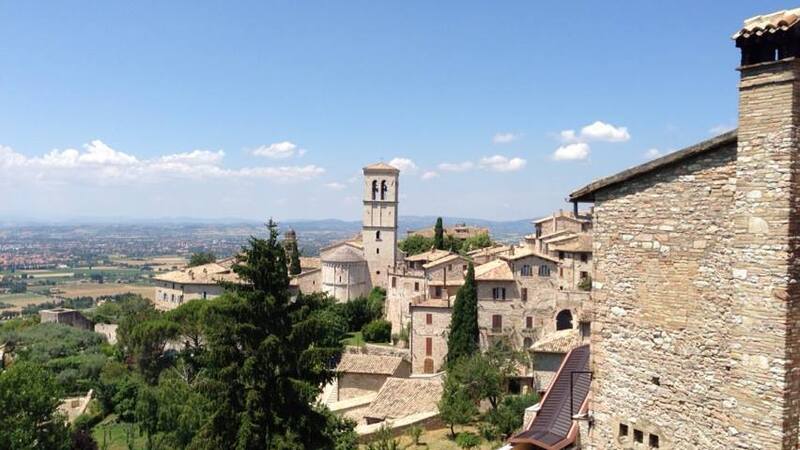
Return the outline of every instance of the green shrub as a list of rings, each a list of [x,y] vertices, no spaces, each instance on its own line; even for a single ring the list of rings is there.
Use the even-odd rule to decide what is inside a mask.
[[[510,436],[522,426],[524,413],[526,408],[535,404],[539,401],[539,396],[535,392],[523,395],[513,395],[505,397],[495,410],[490,411],[487,415],[486,419],[503,437],[507,438]]]
[[[377,319],[365,325],[362,329],[362,334],[365,341],[370,342],[383,343],[390,342],[391,332],[391,323],[382,319]]]
[[[459,447],[463,449],[472,449],[476,447],[480,444],[481,439],[477,434],[467,432],[463,432],[458,434],[456,438],[456,442]]]
[[[417,446],[420,444],[420,439],[425,429],[416,423],[407,429],[407,433],[411,439],[414,445]]]

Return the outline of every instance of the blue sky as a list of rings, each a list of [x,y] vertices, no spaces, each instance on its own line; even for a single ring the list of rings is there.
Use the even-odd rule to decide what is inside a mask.
[[[51,219],[90,217],[154,218],[184,216],[199,218],[360,218],[360,167],[371,162],[401,159],[401,214],[462,216],[495,219],[534,218],[561,207],[568,192],[592,180],[735,127],[738,53],[730,37],[747,17],[797,5],[775,1],[690,1],[654,2],[377,2],[373,1],[281,2],[0,2],[0,216]]]

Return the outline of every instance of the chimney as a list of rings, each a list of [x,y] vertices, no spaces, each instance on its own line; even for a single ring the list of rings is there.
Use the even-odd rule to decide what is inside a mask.
[[[730,356],[730,382],[723,385],[722,398],[737,398],[738,408],[728,412],[738,431],[735,440],[739,446],[757,443],[763,448],[790,450],[797,448],[800,416],[800,331],[800,291],[796,282],[800,277],[800,246],[800,143],[797,130],[800,112],[800,9],[750,18],[733,37],[741,53],[739,93],[739,121],[736,156],[736,187],[732,213],[734,221],[733,254],[731,273],[730,347],[725,350]]]

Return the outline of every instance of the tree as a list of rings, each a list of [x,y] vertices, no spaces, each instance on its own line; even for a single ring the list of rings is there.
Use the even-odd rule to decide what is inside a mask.
[[[289,271],[291,275],[295,275],[300,274],[302,270],[300,260],[300,254],[296,240],[291,240],[290,244],[288,249],[290,253],[290,267]]]
[[[448,347],[447,362],[448,366],[454,364],[458,359],[471,356],[478,350],[479,334],[477,312],[478,302],[473,263],[469,263],[464,283],[458,290],[454,304],[448,341]]]
[[[201,251],[191,254],[189,262],[186,267],[194,267],[215,262],[216,260],[216,255],[209,251]]]
[[[343,431],[341,426],[332,422],[328,415],[313,404],[324,385],[333,379],[333,363],[342,351],[341,345],[331,346],[324,328],[326,324],[317,312],[329,306],[321,296],[300,295],[291,300],[285,251],[278,241],[277,225],[271,220],[268,225],[269,236],[266,240],[252,237],[237,257],[233,270],[243,280],[242,284],[225,283],[228,292],[211,302],[205,314],[208,326],[204,368],[207,378],[204,383],[204,390],[214,405],[214,410],[191,444],[196,448],[276,449],[335,448],[337,438]]]
[[[61,392],[53,376],[41,366],[26,362],[18,362],[0,374],[0,437],[0,449],[31,449],[60,450],[69,448],[70,436],[63,416],[58,413],[57,408],[60,403]]]
[[[365,325],[362,329],[362,335],[365,341],[370,342],[382,343],[389,342],[391,337],[391,322],[381,319],[377,319]]]
[[[448,377],[464,389],[471,400],[477,404],[484,399],[489,401],[493,409],[496,409],[504,389],[504,378],[499,367],[483,354],[477,353],[469,357],[460,358],[448,369]]]
[[[415,424],[407,429],[407,433],[415,446],[419,446],[421,437],[424,432],[424,428],[417,424]]]
[[[444,235],[443,222],[441,217],[438,217],[435,224],[434,231],[434,248],[439,250],[443,250],[445,248]]]
[[[434,242],[432,238],[425,237],[421,235],[414,234],[414,235],[409,236],[398,244],[399,248],[409,256],[415,255],[421,253],[431,250],[434,246]]]
[[[451,437],[455,438],[455,425],[465,425],[470,423],[478,413],[477,405],[470,397],[465,389],[459,385],[458,381],[448,374],[445,378],[445,382],[442,397],[438,405],[441,420],[448,425],[451,433]]]
[[[506,440],[522,426],[524,413],[525,409],[535,404],[539,401],[539,397],[537,393],[533,392],[525,395],[514,395],[505,397],[498,407],[487,414],[486,419]]]
[[[489,247],[493,244],[490,237],[488,233],[481,233],[474,236],[469,237],[462,242],[461,247],[461,251],[465,253],[474,250]]]

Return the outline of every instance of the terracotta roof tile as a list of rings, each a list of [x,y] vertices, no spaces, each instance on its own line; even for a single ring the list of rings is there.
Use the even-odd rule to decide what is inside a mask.
[[[383,375],[394,375],[404,358],[397,356],[369,355],[370,354],[350,353],[342,353],[342,357],[336,368],[336,372],[342,372]]]
[[[377,419],[394,419],[425,412],[438,412],[438,404],[443,391],[443,381],[441,375],[431,377],[407,378],[388,378],[378,393],[377,397],[371,404],[364,416]]]
[[[580,337],[577,329],[567,329],[553,332],[545,336],[533,344],[530,348],[533,352],[548,353],[566,353],[580,344]]]
[[[155,276],[154,280],[185,284],[216,284],[223,281],[238,283],[242,280],[232,271],[233,258],[229,258],[217,262],[169,272]]]
[[[745,20],[743,27],[732,36],[733,40],[741,38],[747,39],[753,36],[760,36],[767,33],[775,33],[788,30],[796,25],[800,19],[800,8],[794,8],[796,9],[778,11],[770,14],[755,16]]]
[[[482,281],[514,281],[514,277],[508,263],[505,260],[497,259],[475,267],[475,279]]]

